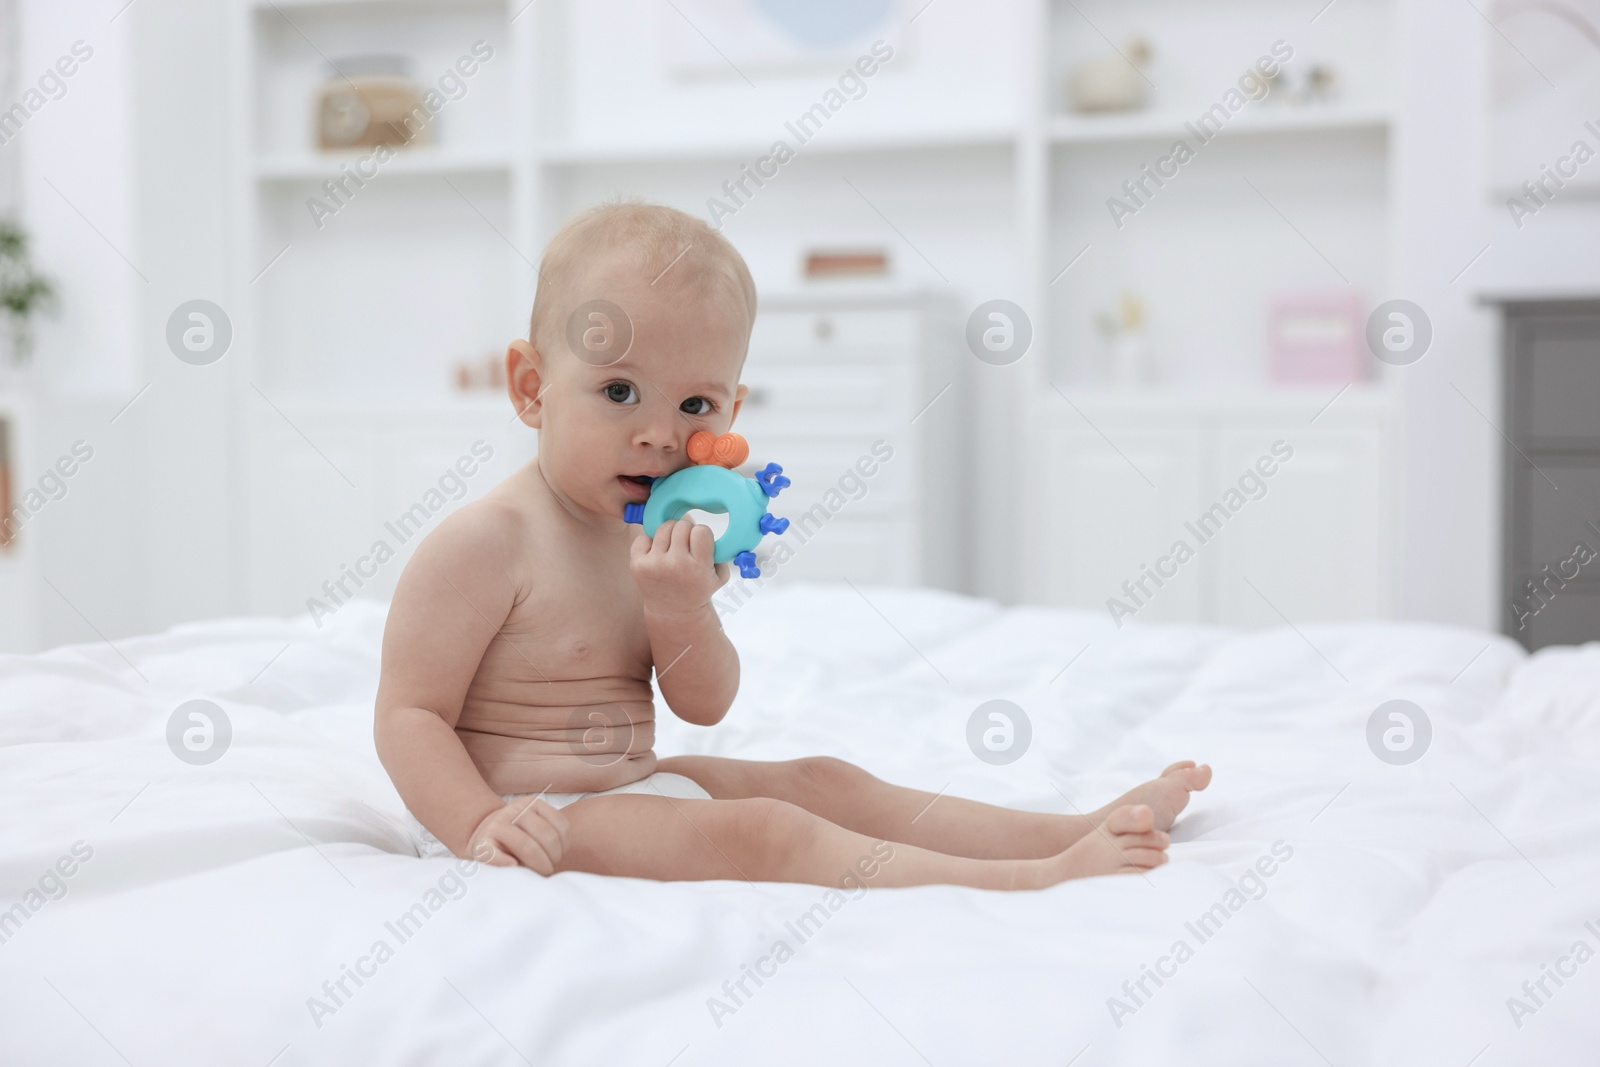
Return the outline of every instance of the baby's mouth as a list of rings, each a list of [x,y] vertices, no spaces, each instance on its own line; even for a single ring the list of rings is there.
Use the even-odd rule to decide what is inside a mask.
[[[617,480],[629,497],[636,500],[644,500],[648,498],[651,485],[655,479],[646,475],[620,475]]]

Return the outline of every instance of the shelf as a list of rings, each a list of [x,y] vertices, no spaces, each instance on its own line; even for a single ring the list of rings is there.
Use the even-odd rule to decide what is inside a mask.
[[[769,153],[772,141],[736,140],[714,142],[617,145],[607,144],[548,143],[537,149],[537,161],[552,166],[571,166],[757,159]],[[903,134],[872,138],[831,138],[798,146],[797,152],[825,155],[1014,148],[1019,134],[1013,129],[975,129]],[[1390,123],[1389,111],[1383,108],[1315,107],[1240,114],[1232,120],[1223,132],[1280,133],[1385,129]],[[1046,138],[1056,144],[1146,140],[1182,135],[1190,116],[1173,113],[1144,113],[1094,118],[1059,116],[1050,121]],[[510,150],[491,148],[401,150],[379,173],[440,174],[510,170],[515,158]],[[327,178],[338,173],[341,164],[353,164],[372,150],[336,153],[306,152],[272,153],[257,157],[256,176],[262,181],[286,181]],[[793,144],[793,135],[783,138]]]
[[[1589,305],[1600,305],[1600,288],[1562,284],[1558,286],[1526,286],[1515,288],[1500,288],[1488,289],[1478,292],[1475,299],[1480,306],[1498,308],[1509,305],[1569,305],[1579,303]]]
[[[513,154],[504,148],[469,148],[439,149],[398,150],[394,158],[380,167],[376,176],[397,175],[427,176],[478,173],[510,172],[513,165]],[[337,176],[342,165],[351,165],[371,155],[372,149],[349,152],[302,152],[258,155],[255,166],[257,179],[264,182],[320,180]]]
[[[798,155],[936,151],[1014,147],[1018,134],[1014,129],[998,128],[898,133],[875,137],[823,138],[796,145],[794,135],[780,126],[772,140],[743,140],[694,143],[673,142],[627,145],[551,143],[539,149],[540,161],[556,166],[685,162],[729,159],[754,160],[769,154],[774,140],[783,138]]]
[[[419,9],[431,12],[446,12],[480,10],[504,10],[507,6],[505,0],[250,0],[250,6],[259,14],[273,13],[282,8],[298,10],[349,9],[377,12],[411,9]]]
[[[763,290],[758,297],[758,323],[763,312],[799,312],[871,309],[921,309],[957,301],[960,293],[953,289],[935,286],[911,286],[892,278],[841,278],[832,280],[816,280],[802,286],[774,287]]]
[[[289,389],[280,392],[269,389],[265,394],[276,408],[297,413],[330,413],[369,416],[430,416],[468,414],[483,416],[505,415],[504,422],[509,424],[515,416],[515,408],[504,391],[479,390],[468,393],[442,388],[436,396],[406,396],[384,397],[354,396],[343,397]]]
[[[1246,110],[1231,118],[1221,133],[1251,133],[1335,132],[1386,129],[1392,120],[1389,108],[1375,106],[1309,105],[1300,107],[1278,106]],[[1201,111],[1192,114],[1174,112],[1142,113],[1093,117],[1077,116],[1056,116],[1049,122],[1048,139],[1054,144],[1072,144],[1162,139],[1175,136],[1189,136],[1184,123],[1193,123]]]
[[[1364,409],[1383,408],[1398,403],[1399,390],[1375,381],[1347,385],[1336,382],[1279,387],[1245,384],[1232,388],[1217,387],[1205,388],[1159,387],[1136,388],[1094,384],[1062,386],[1061,392],[1074,404],[1101,410],[1110,408],[1159,411],[1184,410],[1309,408],[1313,409],[1354,407]],[[1060,406],[1063,395],[1047,385],[1040,397],[1045,407]]]

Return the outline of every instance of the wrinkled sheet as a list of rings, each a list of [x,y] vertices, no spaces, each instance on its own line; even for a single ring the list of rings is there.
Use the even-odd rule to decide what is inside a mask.
[[[1147,875],[1087,879],[1028,894],[931,887],[826,895],[818,886],[732,882],[669,884],[577,874],[554,876],[415,858],[400,802],[372,751],[371,722],[384,608],[354,602],[316,630],[307,620],[228,619],[178,627],[164,634],[0,660],[0,907],[13,909],[0,946],[0,1061],[9,1064],[746,1064],[1462,1064],[1595,1063],[1600,1052],[1600,706],[1600,645],[1526,653],[1503,636],[1425,624],[1311,625],[1254,632],[1111,623],[1101,613],[1014,608],[937,592],[823,586],[765,587],[725,622],[743,658],[742,692],[725,722],[707,731],[663,715],[657,751],[773,759],[835,754],[900,784],[1057,813],[1098,806],[1180,757],[1211,762],[1217,778],[1178,821],[1169,864]],[[196,767],[177,760],[165,740],[173,708],[200,697],[226,710],[233,736],[222,759]],[[1433,739],[1420,761],[1391,766],[1368,748],[1368,716],[1392,699],[1412,700],[1430,719]],[[1032,741],[1016,762],[991,766],[968,748],[968,720],[982,702],[1010,699],[1027,713]]]

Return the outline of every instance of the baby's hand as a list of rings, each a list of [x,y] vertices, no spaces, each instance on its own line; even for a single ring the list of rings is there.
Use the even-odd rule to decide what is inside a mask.
[[[552,875],[563,854],[570,827],[567,818],[557,809],[542,799],[532,798],[508,802],[485,817],[474,831],[469,840],[468,857],[496,866],[522,865],[546,876]]]
[[[687,519],[662,522],[652,538],[642,533],[631,546],[631,567],[647,611],[659,615],[683,614],[695,611],[709,604],[712,596],[729,578],[728,564],[713,564],[715,538],[710,528]]]

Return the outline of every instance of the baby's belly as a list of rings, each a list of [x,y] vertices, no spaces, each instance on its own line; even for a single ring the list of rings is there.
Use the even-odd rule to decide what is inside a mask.
[[[498,793],[579,792],[607,789],[640,780],[655,771],[656,757],[653,751],[655,727],[653,703],[648,699],[623,699],[591,704],[545,706],[469,699],[457,724],[456,732],[489,787]]]

